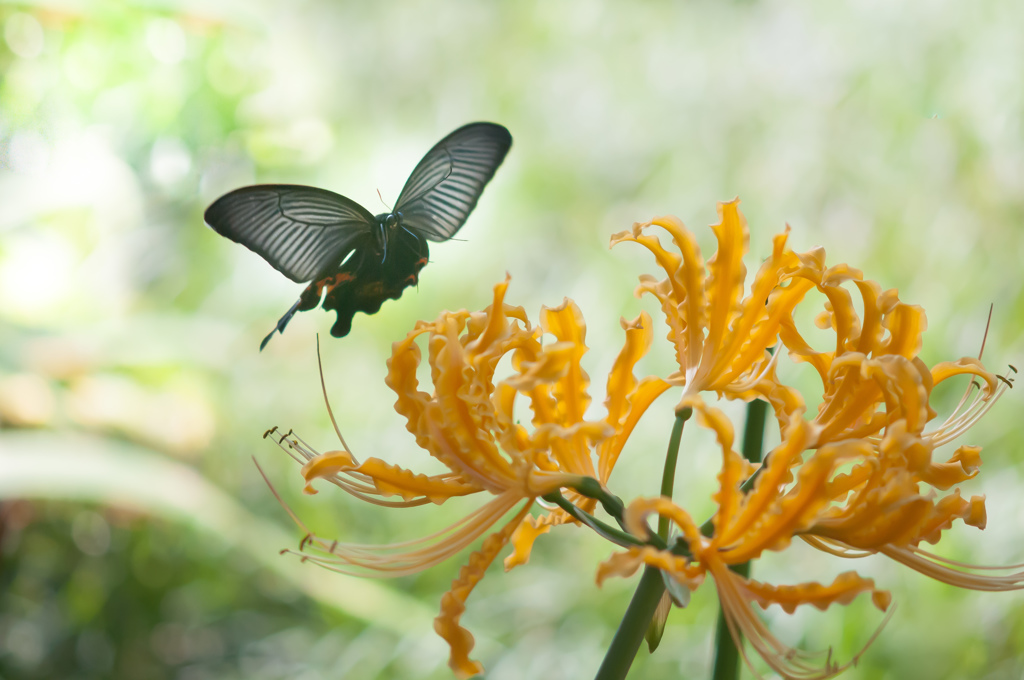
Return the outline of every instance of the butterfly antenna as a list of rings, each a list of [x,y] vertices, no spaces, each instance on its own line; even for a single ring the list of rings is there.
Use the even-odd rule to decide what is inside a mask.
[[[383,205],[387,208],[389,212],[393,212],[393,208],[390,206],[383,200],[382,195],[379,189],[375,190],[377,191],[379,199]]]

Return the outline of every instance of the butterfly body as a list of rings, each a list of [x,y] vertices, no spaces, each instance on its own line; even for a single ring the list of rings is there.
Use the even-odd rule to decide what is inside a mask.
[[[416,285],[429,256],[428,240],[440,242],[451,238],[465,222],[483,190],[506,155],[512,139],[505,127],[489,123],[474,123],[461,127],[436,144],[413,170],[392,211],[374,216],[356,202],[327,190],[295,185],[260,185],[240,188],[221,197],[206,210],[205,220],[214,230],[254,251],[295,282],[309,282],[298,301],[287,311],[261,345],[261,350],[276,332],[283,332],[294,313],[316,308],[321,301],[324,309],[338,312],[330,334],[338,338],[349,334],[355,312],[376,313],[386,299],[398,299],[406,287]]]
[[[337,319],[331,330],[333,337],[344,337],[351,329],[352,319],[356,312],[371,314],[377,313],[386,299],[398,299],[406,287],[417,285],[420,270],[428,263],[429,253],[426,239],[419,237],[414,233],[397,230],[387,237],[386,245],[382,247],[357,247],[348,258],[321,277],[309,284],[300,297],[297,312],[316,308],[322,299],[322,309],[337,312]],[[283,330],[279,323],[277,330]]]

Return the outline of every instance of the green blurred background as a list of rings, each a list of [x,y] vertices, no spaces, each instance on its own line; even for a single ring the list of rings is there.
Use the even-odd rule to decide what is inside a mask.
[[[5,679],[448,678],[447,650],[429,624],[460,561],[397,581],[351,580],[277,554],[301,539],[252,463],[255,456],[284,498],[321,534],[349,541],[385,542],[431,534],[480,503],[474,499],[406,511],[372,508],[334,492],[304,498],[296,464],[260,435],[273,424],[294,429],[321,451],[337,447],[320,395],[314,336],[319,331],[331,403],[354,453],[432,471],[396,413],[383,379],[391,342],[443,309],[482,308],[507,270],[513,276],[508,301],[536,311],[571,296],[587,316],[595,415],[600,416],[604,379],[622,340],[618,319],[656,308],[631,296],[638,274],[656,271],[638,246],[607,247],[609,235],[655,215],[675,213],[694,229],[709,256],[716,201],[740,196],[751,227],[750,271],[770,252],[770,236],[790,223],[795,250],[818,245],[929,311],[924,356],[929,362],[978,353],[990,302],[996,307],[985,355],[995,371],[1018,361],[1024,319],[1024,39],[1024,4],[1010,1],[940,2],[516,2],[86,2],[0,2],[0,676]],[[226,190],[254,182],[296,182],[331,188],[378,212],[394,201],[415,161],[444,134],[474,119],[502,122],[516,141],[458,241],[435,246],[419,284],[337,342],[326,335],[334,316],[318,311],[298,315],[261,355],[257,344],[301,291],[258,257],[203,226],[203,208]],[[497,564],[471,597],[464,622],[478,637],[477,653],[494,679],[592,677],[636,582],[617,580],[597,590],[592,575],[610,547],[583,531],[564,528],[538,541],[531,564],[504,575]],[[850,678],[1020,678],[1024,669],[1024,595],[961,592],[877,559],[845,564],[797,546],[755,564],[755,576],[781,583],[828,579],[855,566],[893,591],[899,608]],[[1011,393],[962,442],[986,446],[984,473],[964,490],[989,496],[989,526],[983,533],[957,525],[941,553],[980,563],[1024,562],[1019,396]],[[685,611],[674,611],[657,654],[640,653],[631,678],[708,678],[716,599],[708,583]],[[765,613],[783,640],[849,659],[882,619],[867,602],[828,612]],[[675,400],[671,394],[655,405],[621,461],[612,482],[623,497],[655,492]],[[677,495],[700,519],[708,513],[718,458],[704,432],[686,432]],[[661,327],[642,372],[670,372],[671,354]],[[784,365],[787,376],[811,386],[805,370]],[[937,396],[947,413],[958,396],[948,389]]]

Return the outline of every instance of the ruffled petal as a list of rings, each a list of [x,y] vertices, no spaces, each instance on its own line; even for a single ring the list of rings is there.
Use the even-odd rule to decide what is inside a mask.
[[[753,597],[753,601],[765,608],[772,604],[777,604],[788,614],[793,614],[799,605],[808,604],[824,611],[833,604],[849,604],[862,592],[871,592],[873,601],[880,610],[885,611],[891,603],[891,595],[886,591],[876,591],[873,579],[860,577],[855,571],[840,573],[833,582],[827,586],[814,582],[790,586],[776,586],[751,580],[744,586]]]
[[[530,503],[526,505],[516,517],[497,532],[485,539],[483,546],[471,555],[467,564],[461,568],[458,576],[452,583],[451,589],[442,597],[441,610],[434,623],[435,632],[449,643],[450,649],[449,666],[458,678],[468,678],[482,673],[484,669],[480,663],[468,657],[475,644],[473,635],[459,624],[462,614],[465,610],[465,603],[474,588],[484,576],[488,567],[507,542],[528,511]]]

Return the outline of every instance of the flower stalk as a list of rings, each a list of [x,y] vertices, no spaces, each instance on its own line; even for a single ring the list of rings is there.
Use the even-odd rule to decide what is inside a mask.
[[[652,567],[646,567],[636,590],[596,676],[594,680],[620,680],[625,678],[651,624],[659,603],[666,590],[660,571]],[[677,412],[667,451],[660,493],[670,499],[673,492],[675,473],[683,427],[692,414],[692,408],[683,408]],[[667,518],[660,518],[658,534],[650,539],[658,539],[663,545],[668,539],[669,524]]]
[[[730,633],[724,609],[719,605],[715,643],[715,657],[712,676],[713,680],[738,680],[741,662],[739,647],[742,643],[742,634],[738,634],[735,639]],[[759,464],[762,460],[764,432],[767,418],[768,402],[758,399],[748,403],[742,446],[742,452],[745,459],[754,464]],[[750,578],[751,562],[747,562],[730,566],[731,570],[744,579]]]

